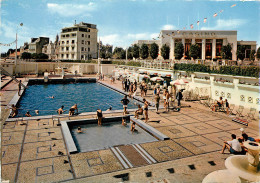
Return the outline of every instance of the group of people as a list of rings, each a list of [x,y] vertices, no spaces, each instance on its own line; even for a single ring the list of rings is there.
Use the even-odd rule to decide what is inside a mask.
[[[244,142],[249,141],[254,141],[259,142],[260,140],[260,139],[255,139],[251,137],[248,136],[248,135],[242,127],[240,130],[242,133],[241,137],[237,138],[238,137],[234,134],[231,135],[231,140],[229,141],[225,141],[222,150],[219,152],[223,154],[227,148],[231,154],[240,154],[244,155],[248,151],[246,147],[243,144]]]
[[[77,104],[74,104],[69,110],[69,116],[71,116],[76,114],[75,112],[76,110],[78,114],[78,108]],[[67,111],[65,109],[64,111],[64,106],[62,105],[57,111],[58,114],[60,115],[64,113],[65,112]]]
[[[104,81],[105,76],[103,76],[105,75],[100,73],[98,76],[99,76],[99,80],[103,80]]]
[[[127,79],[123,79],[122,82],[122,88],[125,92],[129,92],[129,96],[133,96],[131,95],[137,91],[137,83],[135,79],[134,82],[131,82],[130,79],[126,78]]]
[[[226,98],[223,102],[223,98],[221,96],[217,102],[216,100],[216,103],[212,105],[212,111],[216,112],[216,109],[219,108],[225,107],[226,113],[229,114],[230,108],[228,100]]]

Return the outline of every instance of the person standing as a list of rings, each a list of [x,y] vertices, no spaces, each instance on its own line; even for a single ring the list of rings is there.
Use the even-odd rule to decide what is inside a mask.
[[[128,92],[128,85],[127,87],[128,83],[128,79],[125,79],[124,86],[125,84],[125,92]]]
[[[21,96],[20,94],[22,85],[21,80],[20,80],[18,84],[18,95]]]
[[[178,106],[182,105],[181,104],[180,101],[181,101],[183,97],[182,92],[182,90],[179,90],[178,94],[177,92],[176,98],[178,102]]]
[[[125,115],[127,112],[127,106],[129,102],[128,98],[127,100],[127,95],[125,95],[123,99],[122,98],[121,102],[123,105],[124,110],[123,114]]]
[[[143,99],[144,104],[144,108],[145,120],[146,124],[147,123],[149,118],[148,117],[148,110],[149,102],[145,99]]]
[[[98,122],[98,126],[101,126],[102,124],[102,120],[103,116],[102,111],[101,109],[97,109],[97,116]]]
[[[159,111],[159,107],[160,99],[159,93],[156,93],[154,99],[155,99],[156,113],[160,113],[157,111]]]

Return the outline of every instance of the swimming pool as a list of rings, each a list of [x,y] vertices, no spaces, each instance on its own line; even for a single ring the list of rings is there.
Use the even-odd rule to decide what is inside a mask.
[[[66,121],[61,121],[62,130],[67,144],[68,150],[71,153],[93,151],[103,149],[107,149],[116,146],[128,144],[137,144],[149,142],[158,141],[158,139],[154,137],[158,134],[154,132],[153,136],[148,133],[143,129],[137,125],[135,126],[136,132],[131,132],[131,126],[130,119],[129,115],[126,120],[127,120],[127,125],[125,126],[122,125],[122,115],[117,117],[109,117],[103,118],[102,126],[97,126],[97,120],[95,119],[72,120]],[[81,127],[82,133],[77,132],[78,127]]]
[[[25,116],[26,111],[30,111],[32,116],[36,116],[35,110],[39,110],[39,116],[46,115],[53,115],[57,114],[57,109],[63,105],[66,114],[72,105],[77,104],[79,109],[79,113],[86,112],[94,112],[99,108],[104,111],[108,109],[111,105],[113,110],[123,110],[121,99],[125,96],[120,93],[110,89],[100,84],[96,83],[72,83],[70,84],[47,84],[33,85],[29,85],[21,99],[18,104],[18,116]],[[138,101],[131,99],[127,109],[132,109],[136,108],[139,103]],[[49,98],[50,96],[54,96],[54,98]]]

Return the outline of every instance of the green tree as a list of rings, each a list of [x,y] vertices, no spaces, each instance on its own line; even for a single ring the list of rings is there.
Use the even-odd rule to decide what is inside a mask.
[[[164,44],[161,49],[161,56],[165,59],[169,59],[169,54],[170,50],[169,46],[168,46],[165,44]]]
[[[117,59],[122,59],[122,54],[124,51],[124,49],[120,47],[116,47],[113,52],[113,57]]]
[[[138,45],[134,44],[134,47],[133,45],[132,51],[133,57],[137,59],[138,57],[139,59],[139,51],[140,49]]]
[[[244,45],[238,45],[237,50],[237,58],[241,60],[244,60],[245,56],[245,52],[246,48]]]
[[[250,55],[250,60],[253,61],[255,60],[255,52],[256,54],[255,50],[251,50]]]
[[[150,48],[149,52],[152,59],[156,59],[158,57],[159,47],[156,43],[152,43],[150,47]]]
[[[193,59],[197,59],[199,55],[200,50],[198,45],[196,44],[192,44],[189,51],[189,56],[193,58]]]
[[[260,58],[260,46],[257,50],[257,54],[256,56],[259,60]]]
[[[38,53],[40,54],[37,54],[37,58],[40,59],[48,59],[49,58],[47,54],[42,53]]]
[[[132,60],[133,58],[133,48],[131,47],[129,47],[127,51],[127,58]]]
[[[32,59],[38,59],[38,54],[34,53],[32,53],[31,56]]]
[[[178,43],[177,43],[174,50],[174,54],[176,59],[181,59],[183,56],[184,51],[184,47],[182,43],[180,42]]]
[[[140,55],[142,59],[144,59],[148,58],[149,54],[149,49],[147,45],[148,44],[142,44],[142,45],[140,49]]]
[[[32,57],[31,53],[25,52],[23,52],[21,56],[21,59],[31,59]]]
[[[230,44],[222,46],[221,51],[221,55],[223,59],[232,59],[232,51],[231,53],[232,48]]]

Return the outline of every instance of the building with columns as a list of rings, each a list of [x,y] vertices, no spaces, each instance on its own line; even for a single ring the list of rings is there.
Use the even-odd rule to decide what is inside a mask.
[[[156,42],[159,46],[159,50],[165,44],[170,47],[170,59],[175,59],[174,52],[175,47],[177,43],[181,42],[184,47],[184,57],[188,55],[190,48],[191,44],[197,44],[200,50],[199,59],[207,60],[205,59],[211,60],[216,58],[221,58],[221,49],[223,45],[231,44],[232,48],[232,60],[237,60],[237,45],[247,45],[247,51],[256,50],[256,41],[237,41],[237,30],[161,30],[158,41],[151,40],[150,42]],[[139,40],[134,43],[149,43],[149,41]]]

